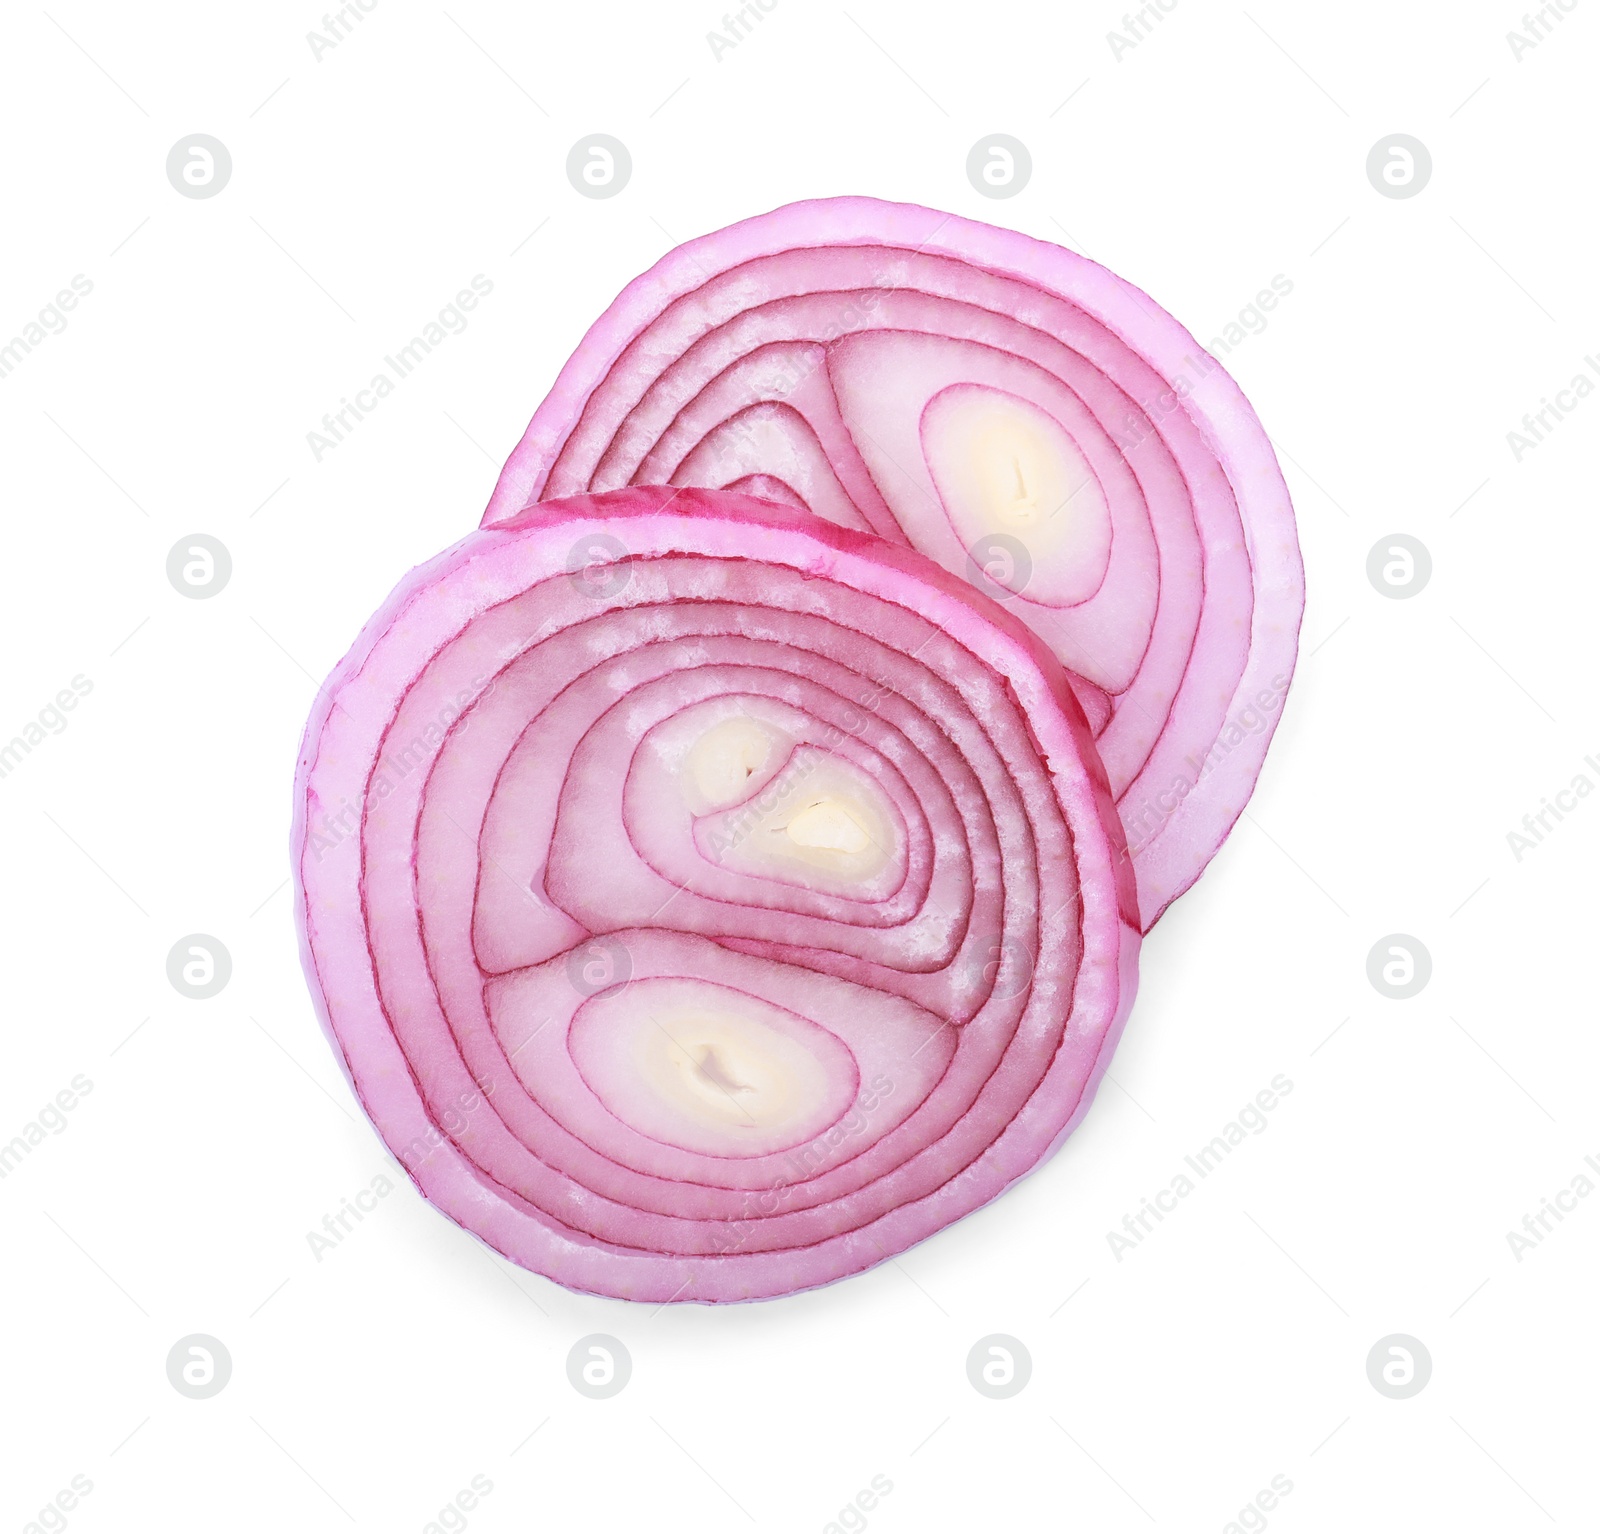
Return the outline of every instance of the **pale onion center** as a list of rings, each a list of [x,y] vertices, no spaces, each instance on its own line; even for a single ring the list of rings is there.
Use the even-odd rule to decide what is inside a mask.
[[[871,835],[862,823],[863,811],[858,804],[853,814],[849,802],[825,796],[812,802],[795,812],[781,831],[799,848],[858,856],[872,845]]]
[[[966,471],[957,475],[957,485],[969,516],[982,532],[1019,532],[1033,529],[1065,507],[1082,484],[1082,475],[1054,439],[1061,433],[1042,413],[1004,395],[969,395],[945,416],[939,427],[950,463],[965,460]]]
[[[699,734],[684,753],[679,778],[685,800],[698,817],[697,839],[705,856],[731,872],[795,880],[813,888],[865,896],[874,881],[883,880],[904,852],[901,824],[881,786],[859,766],[813,744],[796,745],[791,735],[762,720],[743,715],[725,718]]]
[[[779,1129],[813,1107],[828,1089],[824,1066],[803,1045],[752,1017],[733,1012],[686,1009],[667,1013],[654,1012],[635,1035],[637,1067],[641,1078],[665,1104],[694,1123],[740,1134]]]
[[[687,754],[685,765],[689,781],[705,809],[720,809],[739,802],[747,795],[749,780],[768,766],[780,742],[776,730],[754,719],[741,715],[722,720],[699,736]]]
[[[723,863],[752,873],[777,864],[799,865],[856,888],[881,876],[895,858],[900,839],[897,823],[879,787],[859,769],[812,747],[801,751],[751,802],[755,833],[722,859]]]
[[[1009,565],[1019,568],[990,576],[1002,585],[1028,589],[1032,569],[1049,570],[1052,585],[1065,579],[1080,601],[1093,589],[1075,589],[1105,552],[1108,525],[1104,498],[1090,464],[1060,422],[1032,402],[997,390],[975,385],[950,388],[931,400],[922,418],[923,444],[928,466],[959,540],[969,551],[995,535],[1016,539],[1026,554],[1026,569],[1016,550],[1009,551]],[[1083,579],[1075,583],[1068,577],[1082,563]],[[984,549],[986,568],[993,551]]]

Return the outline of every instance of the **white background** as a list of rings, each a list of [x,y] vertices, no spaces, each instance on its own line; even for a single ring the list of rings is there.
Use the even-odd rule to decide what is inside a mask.
[[[80,673],[93,691],[0,785],[7,993],[0,1141],[22,1130],[80,1072],[93,1089],[1,1184],[0,1529],[20,1529],[77,1474],[94,1484],[67,1524],[88,1530],[421,1530],[477,1474],[495,1488],[465,1519],[471,1529],[821,1530],[877,1474],[894,1484],[867,1522],[882,1533],[991,1527],[1220,1530],[1277,1474],[1294,1489],[1264,1520],[1280,1530],[1594,1528],[1597,1196],[1518,1262],[1506,1234],[1598,1157],[1593,798],[1517,862],[1506,835],[1600,754],[1594,666],[1596,400],[1516,462],[1505,435],[1600,352],[1594,225],[1596,12],[1588,0],[1517,61],[1514,3],[1209,6],[1186,0],[1118,60],[1121,5],[778,4],[718,61],[715,2],[529,7],[460,0],[450,12],[385,0],[317,62],[313,6],[55,4],[5,21],[3,341],[81,272],[94,292],[0,384],[6,539],[0,738],[10,738]],[[575,1296],[497,1259],[402,1186],[319,1263],[306,1233],[389,1165],[318,1031],[297,962],[286,876],[291,770],[314,689],[400,575],[474,526],[500,463],[578,337],[621,285],[678,241],[792,199],[847,191],[921,202],[1074,245],[1140,284],[1206,341],[1280,273],[1294,292],[1228,360],[1279,447],[1299,513],[1310,590],[1300,670],[1248,821],[1146,944],[1140,1002],[1093,1114],[1054,1161],[996,1204],[872,1273],[803,1297],[739,1308],[643,1308]],[[305,435],[479,272],[494,291],[451,339],[320,464]],[[1268,1124],[1120,1263],[1106,1237],[1279,1072],[1294,1083]],[[609,202],[580,198],[564,178],[567,149],[593,131],[629,145],[634,179]],[[595,1403],[567,1385],[566,1351],[592,1331],[622,1338],[635,1363],[627,1390]],[[967,151],[994,131],[1030,146],[1034,179],[1017,198],[985,201],[965,180]],[[227,989],[196,1003],[167,984],[166,952],[188,932],[215,933],[235,960]],[[995,1403],[967,1384],[967,1349],[994,1331],[1021,1338],[1034,1359],[1028,1389]],[[229,146],[233,179],[213,200],[180,198],[164,175],[168,148],[199,131]],[[186,601],[165,578],[167,550],[196,531],[226,544],[235,572],[219,597]],[[1398,131],[1430,147],[1433,181],[1412,200],[1379,197],[1364,174],[1369,148]],[[197,1402],[167,1384],[167,1350],[190,1332],[221,1338],[234,1360],[228,1388]],[[1373,942],[1400,931],[1427,945],[1434,975],[1414,1000],[1381,998],[1365,976]],[[1429,547],[1435,574],[1418,597],[1387,600],[1366,579],[1368,549],[1398,531]],[[1395,1402],[1367,1382],[1368,1349],[1391,1332],[1420,1338],[1434,1361],[1427,1389]]]

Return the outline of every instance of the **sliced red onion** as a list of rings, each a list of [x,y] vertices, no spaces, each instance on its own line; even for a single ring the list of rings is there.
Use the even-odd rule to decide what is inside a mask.
[[[329,680],[308,726],[297,784],[294,842],[304,960],[321,1013],[369,1116],[429,1200],[510,1259],[573,1288],[640,1300],[731,1301],[786,1294],[871,1267],[987,1202],[1055,1150],[1085,1110],[1132,998],[1139,935],[1121,832],[1084,718],[1057,663],[1023,624],[915,552],[740,494],[643,488],[543,505],[470,537],[403,581]]]
[[[1252,410],[1221,364],[1139,290],[1084,257],[1023,235],[912,206],[842,198],[791,205],[679,247],[627,288],[581,343],[503,470],[484,522],[495,526],[537,499],[653,482],[740,489],[911,545],[1005,601],[1059,656],[1092,723],[1132,850],[1144,928],[1199,876],[1243,809],[1256,780],[1293,671],[1304,584],[1290,502],[1271,447]]]

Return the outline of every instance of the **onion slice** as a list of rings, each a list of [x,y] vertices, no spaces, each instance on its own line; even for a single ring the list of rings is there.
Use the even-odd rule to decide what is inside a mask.
[[[917,553],[742,494],[653,487],[540,505],[466,539],[402,581],[322,689],[302,746],[293,837],[303,961],[325,1026],[377,1130],[430,1201],[513,1261],[577,1290],[652,1302],[762,1299],[829,1282],[891,1257],[990,1200],[1052,1153],[1083,1114],[1132,1000],[1139,935],[1121,832],[1086,721],[1057,662],[1022,623]]]
[[[1061,659],[1094,729],[1134,860],[1144,929],[1198,877],[1241,813],[1256,781],[1292,675],[1303,602],[1303,575],[1289,498],[1268,439],[1235,382],[1180,324],[1135,287],[1082,256],[1023,235],[910,205],[844,197],[791,205],[680,246],[628,287],[584,338],[505,466],[483,521],[496,526],[535,500],[656,482],[748,491],[914,547],[1003,600]]]

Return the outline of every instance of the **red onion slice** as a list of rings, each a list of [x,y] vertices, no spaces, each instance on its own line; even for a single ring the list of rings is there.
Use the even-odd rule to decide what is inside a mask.
[[[304,961],[324,1023],[378,1132],[432,1202],[509,1258],[572,1288],[639,1300],[731,1301],[782,1295],[869,1268],[989,1201],[1051,1153],[1083,1114],[1132,999],[1139,934],[1120,828],[1086,722],[1058,664],[1023,624],[917,553],[745,495],[651,487],[544,505],[473,535],[403,581],[329,680],[309,723],[297,783],[294,849]]]
[[[1014,233],[913,206],[842,198],[791,205],[681,246],[627,288],[584,338],[505,466],[483,522],[496,526],[540,498],[659,483],[745,490],[914,547],[1001,599],[1057,653],[1093,726],[1134,859],[1144,928],[1198,877],[1239,816],[1254,786],[1294,668],[1304,582],[1290,501],[1269,442],[1238,387],[1177,321],[1124,280],[1075,253]]]

